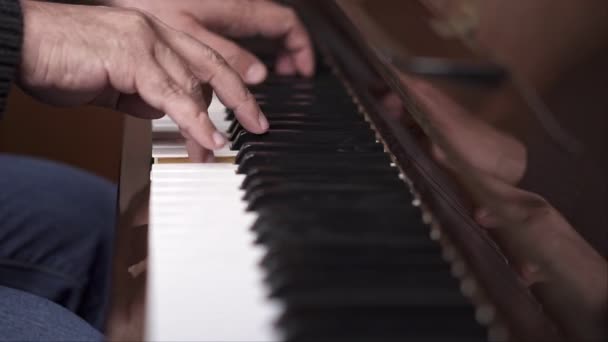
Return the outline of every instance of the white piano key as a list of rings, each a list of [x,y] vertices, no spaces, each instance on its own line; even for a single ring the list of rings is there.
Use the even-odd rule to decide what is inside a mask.
[[[281,309],[278,304],[267,299],[267,293],[259,266],[263,251],[254,244],[254,235],[248,230],[256,220],[256,214],[245,211],[246,204],[239,189],[243,176],[235,174],[235,165],[217,164],[158,164],[153,166],[150,205],[148,300],[146,323],[146,339],[153,341],[274,341],[280,339],[272,325]]]
[[[180,164],[154,164],[153,171],[151,174],[151,180],[158,179],[161,177],[167,177],[176,180],[180,177],[186,177],[191,174],[196,179],[204,179],[210,175],[222,176],[228,178],[239,176],[236,172],[238,166],[233,164],[226,164],[220,163],[216,164],[212,163],[208,164],[184,163]]]
[[[160,143],[154,143],[152,149],[152,158],[184,158],[188,157],[187,149],[183,142],[179,142],[171,143],[164,142]],[[231,146],[227,145],[217,150],[214,150],[214,155],[220,158],[237,157],[238,151],[232,151],[230,147]]]
[[[202,173],[221,172],[225,172],[226,176],[230,176],[230,172],[236,173],[238,166],[233,164],[207,164],[187,163],[185,164],[160,164],[154,165],[151,175],[156,175],[161,174],[179,172],[188,173],[192,173],[194,172],[198,174]]]

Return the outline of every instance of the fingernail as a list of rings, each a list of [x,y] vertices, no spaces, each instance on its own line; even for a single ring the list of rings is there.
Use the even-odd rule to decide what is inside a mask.
[[[262,130],[267,131],[269,128],[269,123],[265,116],[265,115],[260,112],[259,117],[259,123],[260,127]]]
[[[218,148],[219,148],[223,147],[226,143],[227,142],[225,137],[220,133],[218,132],[214,132],[212,137],[214,142]]]
[[[246,74],[246,81],[249,83],[258,83],[262,82],[265,78],[267,72],[265,66],[256,63],[249,68]]]

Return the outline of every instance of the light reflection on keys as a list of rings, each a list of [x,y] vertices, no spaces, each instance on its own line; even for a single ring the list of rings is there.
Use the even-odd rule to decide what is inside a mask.
[[[149,260],[150,268],[148,281],[147,340],[158,341],[261,341],[265,342],[279,340],[272,325],[281,310],[277,304],[268,300],[258,263],[263,253],[254,243],[254,236],[249,230],[256,218],[256,213],[246,212],[240,185],[244,177],[235,173],[236,165],[222,164],[155,164],[151,174],[150,226],[149,235],[150,243]]]
[[[165,134],[174,133],[174,138],[173,136],[169,139],[162,139],[154,138],[152,157],[156,160],[168,159],[172,160],[181,159],[188,159],[188,154],[183,139],[179,133],[179,129],[169,116],[164,116],[163,118],[153,121],[153,138],[155,133],[161,133]],[[226,107],[220,102],[218,98],[214,95],[211,103],[208,109],[209,117],[219,131],[226,134],[232,121],[226,120]],[[238,152],[230,150],[230,146],[228,145],[220,149],[213,152],[217,158],[234,158]]]

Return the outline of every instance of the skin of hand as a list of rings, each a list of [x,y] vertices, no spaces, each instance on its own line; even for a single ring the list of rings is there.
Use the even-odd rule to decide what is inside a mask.
[[[45,102],[57,105],[72,106],[89,104],[110,107],[134,116],[148,119],[160,117],[165,113],[175,121],[186,139],[191,158],[196,161],[204,161],[208,156],[208,151],[219,148],[226,144],[226,139],[214,127],[207,114],[209,92],[205,92],[205,85],[211,86],[225,106],[232,109],[243,126],[251,132],[261,134],[268,130],[268,122],[240,77],[217,52],[191,36],[173,29],[156,19],[138,10],[101,7],[69,5],[22,0],[24,19],[24,37],[21,66],[19,72],[19,85],[29,94]]]
[[[463,149],[451,135],[455,125],[449,124],[451,120],[462,120],[461,124],[471,124],[466,111],[442,93],[424,81],[406,76],[401,78],[424,115],[425,126],[432,140],[440,164],[448,167],[472,196],[478,208],[474,218],[480,225],[488,229],[526,284],[532,288],[545,308],[560,325],[569,337],[588,341],[603,340],[607,335],[604,318],[608,312],[608,264],[576,231],[563,216],[540,196],[517,188],[511,173],[502,174],[487,166],[506,164],[495,160],[488,164],[486,159],[473,157],[466,154],[479,153],[477,149]],[[511,141],[491,132],[475,134],[479,136],[499,139],[495,142],[482,140],[494,148],[512,148]],[[500,158],[505,154],[495,150],[494,158]],[[478,130],[484,127],[476,126]]]
[[[249,37],[258,35],[267,38],[282,39],[284,48],[278,59],[276,67],[278,74],[290,75],[298,74],[308,77],[313,75],[315,67],[315,57],[309,35],[293,10],[273,2],[264,0],[170,0],[104,0],[108,5],[120,7],[139,9],[155,16],[172,27],[188,34],[200,41],[204,42],[217,51],[236,69],[248,84],[256,84],[263,81],[268,73],[264,64],[256,57],[233,42],[224,38],[219,34],[233,37]]]

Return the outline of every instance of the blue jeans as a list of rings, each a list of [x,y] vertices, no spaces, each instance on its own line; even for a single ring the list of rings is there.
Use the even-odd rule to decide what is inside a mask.
[[[0,155],[0,340],[100,340],[109,294],[109,281],[116,207],[116,187],[111,183],[81,171],[54,163],[13,156]]]

